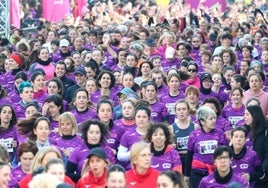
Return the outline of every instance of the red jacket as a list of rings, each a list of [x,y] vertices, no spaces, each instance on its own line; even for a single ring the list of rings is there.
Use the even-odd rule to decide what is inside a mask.
[[[135,168],[128,171],[126,173],[127,187],[130,188],[142,188],[157,187],[157,180],[159,173],[160,172],[150,167],[145,174],[138,174],[138,173]]]
[[[19,187],[22,188],[28,188],[28,185],[31,180],[32,180],[32,174],[28,175],[26,175],[19,183]],[[72,187],[75,187],[75,183],[67,176],[65,176],[64,181],[64,183],[70,184]]]
[[[93,173],[90,170],[87,176],[80,178],[77,184],[76,188],[83,188],[87,187],[92,188],[104,188],[106,185],[106,176],[107,170],[105,169],[101,177],[94,177]]]

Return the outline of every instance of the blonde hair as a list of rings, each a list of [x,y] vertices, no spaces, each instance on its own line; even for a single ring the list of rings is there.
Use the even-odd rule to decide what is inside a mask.
[[[131,149],[130,150],[130,162],[132,167],[136,166],[135,165],[135,161],[139,158],[141,151],[142,151],[146,148],[150,146],[149,144],[143,141],[139,141],[141,142],[138,142],[132,145]]]
[[[78,130],[77,128],[77,124],[75,116],[70,112],[66,112],[62,113],[59,117],[59,121],[58,119],[59,125],[59,131],[58,129],[60,136],[63,136],[60,124],[62,123],[60,122],[64,119],[70,121],[72,125],[72,136],[76,135]]]
[[[60,151],[55,147],[53,146],[49,146],[51,147],[47,147],[42,149],[38,151],[33,160],[31,167],[31,171],[33,172],[33,170],[38,168],[41,167],[42,167],[42,162],[46,154],[52,152],[56,153],[57,156],[60,160],[62,157]]]
[[[54,175],[46,173],[44,174],[39,174],[33,177],[32,181],[29,184],[29,188],[53,188],[57,187],[58,184],[60,184],[60,180]]]

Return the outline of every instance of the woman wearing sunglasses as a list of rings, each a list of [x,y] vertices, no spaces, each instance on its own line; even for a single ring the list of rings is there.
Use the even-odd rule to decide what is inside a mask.
[[[199,89],[201,85],[200,86],[200,81],[198,75],[198,66],[196,62],[194,61],[190,61],[188,64],[187,68],[187,72],[189,76],[189,79],[188,79],[184,82],[188,85],[194,86],[198,88]]]

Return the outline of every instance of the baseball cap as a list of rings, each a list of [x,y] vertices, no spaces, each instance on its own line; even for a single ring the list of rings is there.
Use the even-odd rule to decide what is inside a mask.
[[[135,92],[130,88],[124,87],[126,88],[123,88],[119,93],[118,91],[117,96],[119,96],[123,94],[127,96],[127,95],[131,94],[135,94]]]
[[[89,154],[87,158],[90,159],[92,156],[96,156],[104,160],[107,160],[107,156],[105,151],[101,148],[100,147],[96,147],[96,148],[91,149]]]
[[[69,41],[67,39],[63,39],[61,40],[60,41],[60,45],[58,46],[63,47],[68,47],[69,45]]]
[[[155,47],[155,43],[154,39],[150,38],[149,37],[146,41],[146,45],[149,46],[153,47],[154,45]]]
[[[74,75],[78,74],[87,76],[86,75],[86,72],[84,68],[80,67],[79,67],[75,69],[74,74]]]
[[[200,77],[201,82],[206,79],[209,78],[212,83],[212,78],[211,74],[207,73],[202,73]]]

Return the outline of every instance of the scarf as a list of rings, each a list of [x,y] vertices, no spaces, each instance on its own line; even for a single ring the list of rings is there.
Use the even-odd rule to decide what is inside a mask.
[[[229,172],[225,177],[221,177],[216,169],[214,172],[214,177],[217,182],[221,184],[227,184],[225,183],[229,182],[233,175],[233,171],[231,167],[230,166],[230,171]]]

